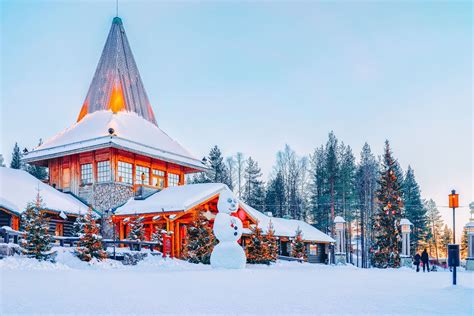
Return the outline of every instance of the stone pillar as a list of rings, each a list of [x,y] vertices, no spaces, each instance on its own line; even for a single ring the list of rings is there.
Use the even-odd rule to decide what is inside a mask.
[[[412,260],[410,252],[410,238],[411,226],[413,225],[408,219],[404,218],[400,220],[401,231],[402,235],[402,252],[400,256],[401,262],[401,266],[412,267]]]
[[[466,270],[474,271],[474,202],[471,202],[469,206],[470,206],[470,210],[471,216],[470,220],[466,225],[465,227],[467,231],[468,247],[468,251],[466,261]]]
[[[334,220],[335,227],[336,233],[336,237],[335,258],[335,263],[338,264],[346,264],[345,237],[344,227],[345,221],[341,216],[336,216]]]

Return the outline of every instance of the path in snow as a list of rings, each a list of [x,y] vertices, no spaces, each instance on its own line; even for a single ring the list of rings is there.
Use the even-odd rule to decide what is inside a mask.
[[[111,262],[89,266],[67,255],[60,255],[60,264],[38,263],[29,259],[8,258],[0,261],[1,285],[1,314],[66,313],[95,314],[99,313],[124,314],[223,314],[227,315],[248,314],[282,314],[287,315],[310,314],[419,315],[472,315],[474,291],[473,273],[463,272],[458,274],[458,287],[451,286],[451,274],[447,272],[417,273],[409,269],[389,270],[365,270],[348,267],[338,267],[293,263],[280,263],[270,267],[262,266],[252,266],[244,270],[211,270],[208,266],[187,264],[177,260],[163,260],[159,258],[148,258],[136,266],[130,267]]]

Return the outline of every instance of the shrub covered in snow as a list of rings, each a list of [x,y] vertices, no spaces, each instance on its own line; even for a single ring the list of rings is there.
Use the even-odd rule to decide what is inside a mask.
[[[123,265],[135,265],[146,257],[147,257],[147,253],[133,252],[131,253],[124,253],[124,260],[122,261]]]

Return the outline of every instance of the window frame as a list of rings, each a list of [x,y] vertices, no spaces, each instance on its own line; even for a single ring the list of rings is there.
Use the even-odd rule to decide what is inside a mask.
[[[119,160],[117,163],[117,182],[126,184],[133,185],[133,164],[123,161]],[[122,182],[121,180],[120,178],[122,178]]]
[[[80,182],[82,186],[88,185],[92,184],[94,180],[93,165],[92,163],[85,163],[80,165]]]
[[[112,180],[111,174],[112,176],[111,164],[110,160],[102,160],[104,161],[99,161],[96,163],[97,173],[97,183],[104,183],[111,182]],[[108,168],[104,168],[104,167],[100,165],[106,163],[108,164]],[[101,175],[105,172],[107,174],[104,176]]]

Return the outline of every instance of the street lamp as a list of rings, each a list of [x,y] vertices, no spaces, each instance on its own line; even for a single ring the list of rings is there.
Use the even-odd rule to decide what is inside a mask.
[[[453,267],[453,285],[456,285],[456,268],[458,264],[459,266],[459,245],[456,245],[455,232],[455,209],[459,207],[459,194],[456,194],[456,190],[452,190],[450,195],[449,196],[449,207],[453,209],[453,243],[452,245],[448,245],[448,265]]]

